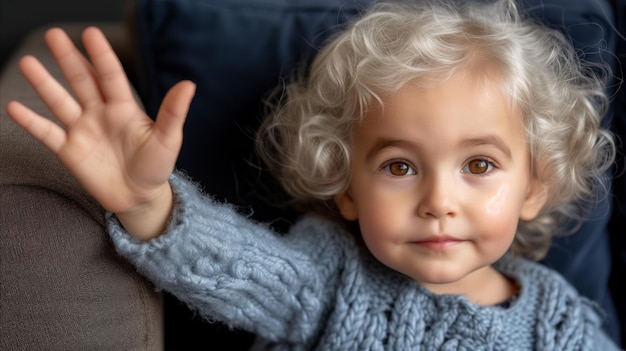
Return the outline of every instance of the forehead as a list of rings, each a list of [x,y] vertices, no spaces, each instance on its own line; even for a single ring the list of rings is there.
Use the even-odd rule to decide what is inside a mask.
[[[446,143],[460,143],[465,140],[471,140],[497,136],[507,142],[522,142],[525,146],[525,135],[520,111],[502,88],[502,80],[483,75],[469,74],[465,72],[458,72],[442,82],[409,84],[395,93],[381,96],[383,103],[372,105],[356,135],[357,138],[370,138],[397,139],[432,144],[437,137],[437,144]]]

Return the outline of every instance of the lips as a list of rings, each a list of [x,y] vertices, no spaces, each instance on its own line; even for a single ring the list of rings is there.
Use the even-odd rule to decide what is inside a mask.
[[[435,236],[429,237],[425,239],[412,242],[413,244],[432,250],[445,250],[451,248],[460,244],[464,242],[464,240],[445,235],[441,236]]]

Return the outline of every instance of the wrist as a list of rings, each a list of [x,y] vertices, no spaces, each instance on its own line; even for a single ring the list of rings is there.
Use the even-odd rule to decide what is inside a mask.
[[[151,200],[135,207],[127,211],[115,213],[122,226],[134,237],[140,240],[145,241],[158,237],[165,232],[173,207],[173,193],[170,185],[167,182],[156,194]]]

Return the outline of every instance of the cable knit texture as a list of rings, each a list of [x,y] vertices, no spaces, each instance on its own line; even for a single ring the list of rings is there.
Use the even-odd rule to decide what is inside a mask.
[[[219,320],[231,326],[248,330],[259,336],[258,348],[268,350],[571,350],[607,351],[619,349],[601,332],[601,316],[593,303],[580,296],[558,273],[538,264],[506,256],[495,265],[499,271],[517,281],[521,288],[519,296],[510,308],[474,305],[462,296],[433,294],[413,281],[379,263],[337,224],[314,216],[303,217],[285,236],[274,233],[269,226],[254,222],[229,205],[218,203],[198,190],[195,184],[178,173],[170,179],[176,198],[173,214],[166,233],[146,243],[138,241],[125,232],[113,214],[106,214],[110,234],[119,253],[130,261],[160,289],[167,290],[209,320]]]

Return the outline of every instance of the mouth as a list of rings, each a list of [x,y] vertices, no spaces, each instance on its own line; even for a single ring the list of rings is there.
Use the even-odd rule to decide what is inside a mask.
[[[458,245],[466,241],[460,239],[448,236],[433,236],[422,240],[413,241],[411,243],[424,248],[432,250],[440,251],[448,249]]]

